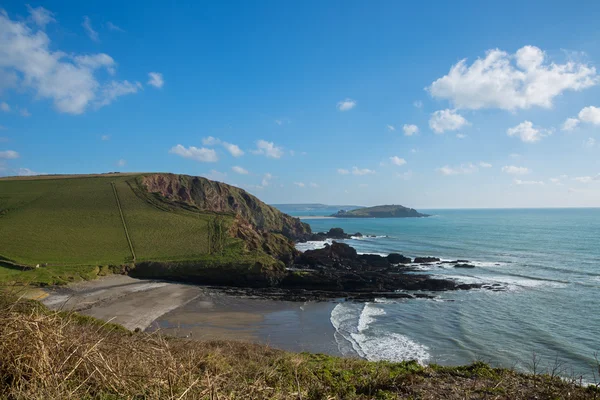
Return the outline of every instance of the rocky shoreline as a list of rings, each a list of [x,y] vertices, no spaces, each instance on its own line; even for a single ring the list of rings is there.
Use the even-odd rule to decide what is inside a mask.
[[[281,266],[276,269],[265,268],[259,264],[235,265],[228,269],[224,265],[208,266],[194,262],[180,263],[148,262],[138,263],[129,276],[145,279],[158,279],[203,285],[219,290],[230,295],[288,301],[324,301],[334,299],[344,299],[354,301],[372,301],[376,298],[435,298],[435,292],[477,289],[484,289],[496,291],[505,290],[501,284],[463,283],[433,274],[419,273],[423,266],[449,264],[456,268],[475,268],[468,260],[442,261],[438,258],[427,256],[410,258],[398,253],[382,256],[374,254],[358,254],[354,248],[340,241],[357,237],[363,237],[362,233],[347,234],[340,228],[333,228],[326,232],[316,233],[304,236],[299,242],[332,240],[331,244],[325,241],[323,248],[289,254],[285,261],[280,259]]]

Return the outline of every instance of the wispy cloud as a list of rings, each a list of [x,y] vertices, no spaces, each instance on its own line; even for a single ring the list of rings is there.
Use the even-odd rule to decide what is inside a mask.
[[[357,104],[355,100],[348,98],[345,99],[337,103],[337,107],[339,111],[348,111],[354,108]]]
[[[239,166],[233,166],[231,169],[235,172],[239,174],[245,175],[249,174],[249,171]]]
[[[525,121],[514,127],[507,130],[507,135],[512,137],[515,136],[520,138],[522,142],[529,143],[533,143],[537,142],[543,138],[550,135],[553,131],[537,127],[535,127],[531,121]]]
[[[148,84],[157,88],[162,88],[164,84],[164,80],[163,75],[162,73],[154,72],[149,72],[148,75],[149,77]]]
[[[513,175],[522,175],[527,174],[531,171],[528,169],[529,168],[510,165],[511,166],[503,166],[501,170],[505,173]]]
[[[375,171],[370,169],[364,168],[362,169],[355,166],[352,169],[352,174],[359,176],[361,176],[375,174]]]
[[[169,153],[178,155],[179,156],[201,162],[214,162],[218,161],[218,157],[215,150],[202,147],[203,148],[199,148],[192,146],[187,148],[179,144],[170,149]]]
[[[256,143],[257,148],[251,152],[254,154],[265,155],[266,157],[279,159],[283,156],[284,152],[282,148],[277,146],[273,142],[269,142],[264,140],[258,140]]]
[[[391,163],[397,166],[402,166],[406,164],[407,163],[405,159],[397,156],[393,156],[389,158]]]
[[[98,32],[93,29],[92,25],[91,20],[88,16],[84,16],[82,24],[82,26],[86,32],[89,38],[95,42],[99,42],[99,36]]]
[[[341,168],[338,168],[337,170],[338,174],[345,175],[349,174],[350,172],[349,170]]]
[[[108,21],[106,25],[109,30],[111,31],[120,32],[124,32],[126,31],[113,23],[109,21]]]

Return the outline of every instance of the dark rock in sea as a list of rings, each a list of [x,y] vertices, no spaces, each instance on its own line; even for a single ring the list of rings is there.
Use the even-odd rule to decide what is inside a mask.
[[[327,239],[335,239],[339,240],[350,239],[353,237],[363,237],[363,235],[359,232],[351,235],[344,232],[343,228],[332,228],[327,232],[323,232],[313,233],[309,235],[304,236],[299,242],[313,241],[324,241]]]
[[[409,258],[397,253],[392,253],[387,256],[387,260],[392,264],[410,264],[412,260]]]
[[[454,268],[475,268],[475,266],[471,264],[461,263],[454,265]]]
[[[342,292],[347,298],[371,298],[376,293],[375,297],[387,297],[386,293],[395,293],[399,290],[420,291],[464,290],[474,288],[480,288],[482,284],[463,284],[450,280],[423,274],[406,274],[414,268],[397,265],[403,260],[406,264],[411,260],[399,254],[393,254],[386,257],[370,254],[359,255],[355,249],[344,243],[334,242],[321,249],[313,250],[308,250],[298,256],[294,263],[294,267],[282,281],[279,286],[283,288],[328,291],[336,293],[341,297]],[[405,296],[400,294],[393,296]]]
[[[438,258],[434,257],[416,257],[413,261],[413,263],[419,263],[421,264],[426,263],[438,262],[442,261]]]

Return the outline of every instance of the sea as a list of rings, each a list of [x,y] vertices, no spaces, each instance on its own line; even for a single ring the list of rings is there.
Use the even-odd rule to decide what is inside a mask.
[[[467,283],[477,282],[502,285],[502,292],[483,289],[435,293],[435,298],[391,300],[382,298],[368,303],[336,302],[327,309],[333,337],[330,352],[374,360],[417,360],[423,364],[458,365],[480,360],[496,366],[514,368],[524,371],[552,371],[566,377],[583,377],[588,383],[598,376],[597,357],[600,351],[600,209],[484,209],[418,210],[432,215],[427,218],[340,219],[314,218],[309,216],[327,216],[338,210],[323,208],[298,210],[279,206],[284,212],[301,217],[315,232],[326,231],[333,227],[341,227],[348,233],[360,232],[363,236],[344,240],[360,253],[386,255],[393,252],[411,257],[431,256],[446,260],[466,259],[476,267],[472,269],[457,269],[448,264],[434,264],[422,267],[418,273],[430,274]],[[296,245],[302,251],[323,247],[325,242],[309,242]]]

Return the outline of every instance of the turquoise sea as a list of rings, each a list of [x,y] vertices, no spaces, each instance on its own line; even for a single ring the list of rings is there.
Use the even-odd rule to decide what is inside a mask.
[[[496,365],[529,370],[535,353],[538,370],[558,365],[562,376],[582,375],[591,382],[596,352],[600,352],[600,209],[473,209],[469,210],[418,210],[433,215],[427,218],[391,219],[305,219],[315,232],[339,226],[349,233],[358,232],[376,237],[352,239],[345,241],[362,253],[387,254],[395,251],[408,256],[435,256],[443,260],[467,259],[476,265],[475,269],[458,269],[442,264],[424,267],[422,273],[434,274],[466,282],[501,283],[506,290],[499,292],[480,290],[438,293],[435,300],[393,300],[380,299],[370,303],[338,303],[332,308],[330,318],[338,351],[347,355],[357,355],[373,360],[383,359],[392,360],[417,359],[423,363],[462,364],[481,359]],[[283,211],[298,216],[330,214],[338,210],[328,209],[295,211],[281,207]],[[323,246],[323,242],[309,242],[297,246],[302,250]]]

